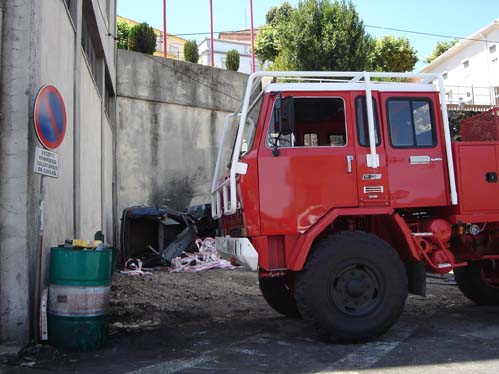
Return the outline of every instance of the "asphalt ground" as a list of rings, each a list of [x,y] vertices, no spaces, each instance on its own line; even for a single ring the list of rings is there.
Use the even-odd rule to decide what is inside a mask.
[[[259,292],[255,273],[236,271],[211,271],[201,274],[174,274],[156,273],[148,278],[126,278],[120,275],[114,281],[111,321],[111,333],[108,344],[102,349],[89,353],[68,353],[47,347],[29,350],[17,360],[4,361],[0,366],[0,373],[165,373],[355,373],[425,373],[499,373],[499,307],[478,307],[463,297],[451,278],[428,278],[428,294],[426,298],[410,296],[400,320],[389,332],[377,340],[362,344],[345,345],[333,344],[325,340],[302,321],[284,318],[267,307]],[[154,290],[148,302],[149,290]]]

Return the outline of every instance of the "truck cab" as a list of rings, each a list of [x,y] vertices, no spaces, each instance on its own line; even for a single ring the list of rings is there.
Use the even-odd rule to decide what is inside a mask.
[[[258,271],[262,293],[273,308],[288,316],[301,316],[320,326],[332,338],[342,341],[356,341],[372,338],[382,333],[394,323],[402,310],[408,292],[425,294],[425,271],[443,273],[468,266],[467,243],[459,233],[475,224],[472,218],[461,213],[456,180],[461,181],[463,173],[454,165],[454,159],[470,149],[452,149],[442,77],[433,74],[344,72],[272,72],[270,83],[261,84],[266,73],[254,73],[249,78],[245,97],[240,109],[226,118],[212,186],[212,217],[221,220],[221,235],[217,239],[217,248],[221,254]]]

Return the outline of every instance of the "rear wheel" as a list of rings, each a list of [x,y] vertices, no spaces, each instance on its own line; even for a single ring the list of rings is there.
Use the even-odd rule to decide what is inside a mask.
[[[286,276],[274,277],[259,277],[259,285],[263,296],[267,303],[277,312],[291,318],[300,318],[300,314],[298,310],[293,292],[290,286],[290,275],[284,275]]]
[[[499,265],[497,265],[491,261],[473,261],[475,262],[470,262],[468,266],[454,269],[455,278],[459,288],[466,297],[480,305],[499,305]]]
[[[407,275],[397,252],[387,243],[375,235],[363,232],[342,232],[324,238],[314,244],[304,267],[297,277],[295,292],[298,308],[304,318],[313,323],[318,330],[334,340],[342,342],[356,342],[371,339],[387,331],[398,319],[403,309],[407,295]]]

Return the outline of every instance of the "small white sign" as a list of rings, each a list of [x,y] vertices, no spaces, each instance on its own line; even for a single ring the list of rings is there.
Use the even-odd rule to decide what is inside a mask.
[[[58,178],[59,165],[58,158],[58,154],[52,151],[47,150],[36,146],[36,152],[34,166],[34,172],[40,174],[55,178]]]

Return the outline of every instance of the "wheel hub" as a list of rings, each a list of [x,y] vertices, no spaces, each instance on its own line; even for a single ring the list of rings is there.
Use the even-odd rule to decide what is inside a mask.
[[[364,264],[349,264],[345,266],[334,276],[330,285],[330,293],[331,301],[341,310],[348,315],[359,316],[366,314],[373,310],[379,303],[381,299],[381,285],[379,279],[374,269]]]
[[[362,280],[358,279],[353,279],[348,282],[348,283],[346,287],[346,290],[349,296],[354,297],[360,297],[365,291],[367,287],[365,283]]]

